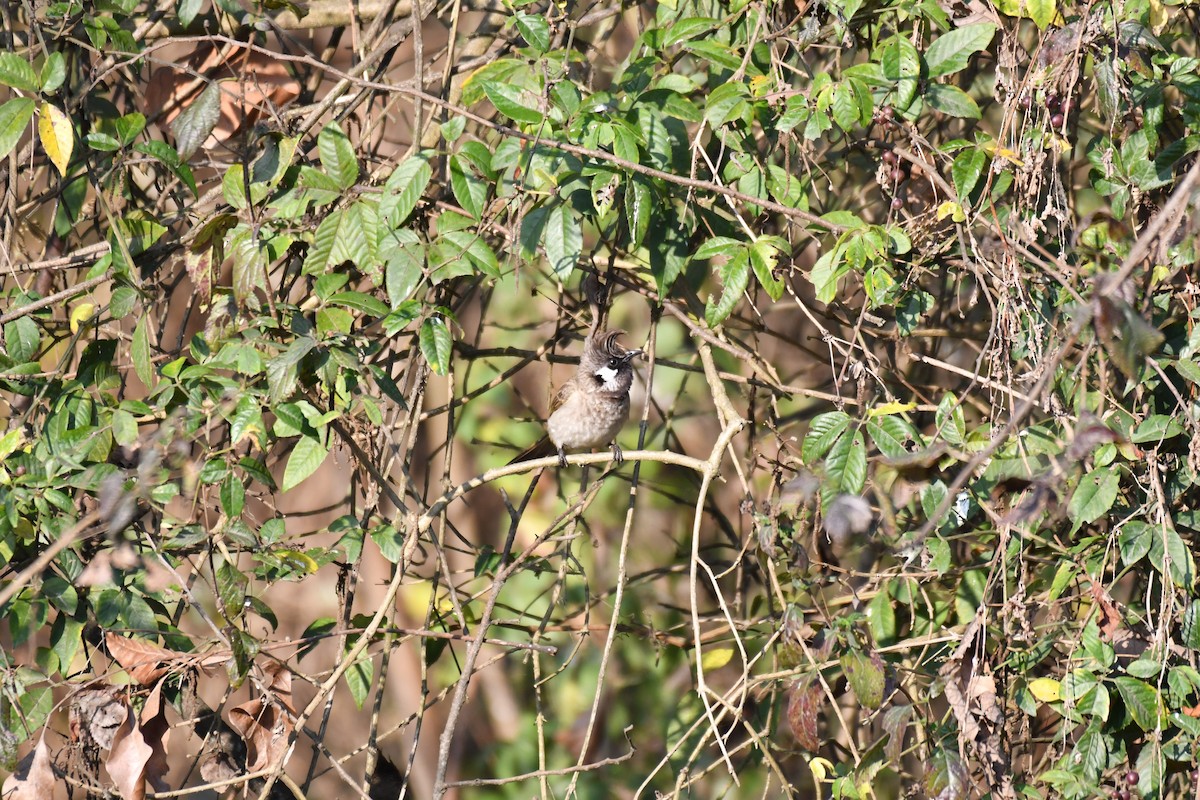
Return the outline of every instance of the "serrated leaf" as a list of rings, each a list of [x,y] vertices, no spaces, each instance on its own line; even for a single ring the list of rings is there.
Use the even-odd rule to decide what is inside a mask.
[[[911,426],[902,419],[892,416],[882,416],[867,420],[866,427],[869,436],[882,455],[892,459],[900,459],[908,455],[907,442],[913,439],[913,432]]]
[[[925,54],[925,60],[929,77],[935,77],[960,71],[966,67],[971,55],[986,48],[994,36],[997,27],[991,23],[977,23],[950,30],[931,43]]]
[[[778,262],[778,250],[776,246],[765,238],[761,238],[749,249],[749,258],[757,280],[773,301],[778,301],[786,289],[783,281],[775,277],[774,272]]]
[[[482,87],[486,95],[498,112],[507,117],[519,123],[534,124],[540,123],[544,118],[543,114],[531,106],[531,98],[524,94],[520,89],[513,85],[494,81],[482,81]]]
[[[379,227],[378,216],[374,203],[367,200],[360,200],[343,210],[334,210],[322,221],[314,235],[313,244],[306,257],[302,270],[304,274],[323,274],[331,271],[342,263],[349,261],[361,270],[368,271],[373,267],[377,268],[377,247]]]
[[[583,236],[580,223],[566,203],[559,203],[550,209],[546,222],[544,237],[544,245],[550,267],[559,280],[566,280],[574,270],[582,255]]]
[[[164,141],[151,140],[134,143],[134,150],[151,156],[160,161],[187,186],[194,195],[198,195],[197,186],[192,172],[189,166],[181,160],[180,156],[172,146]]]
[[[65,176],[69,165],[74,146],[74,133],[70,118],[53,104],[43,103],[39,115],[38,131],[42,148],[61,175]]]
[[[432,170],[427,160],[418,156],[406,159],[396,166],[386,181],[379,205],[380,218],[388,228],[398,228],[404,223],[415,208],[426,188],[432,176]]]
[[[170,126],[176,141],[176,150],[182,162],[186,162],[200,147],[212,132],[220,117],[221,88],[219,82],[213,81],[173,120]]]
[[[284,472],[281,490],[286,492],[297,486],[314,473],[325,460],[328,454],[326,448],[318,439],[308,436],[302,436],[297,442],[289,458]]]
[[[0,83],[25,92],[36,93],[41,89],[41,81],[33,68],[25,59],[14,53],[4,51],[0,56]]]
[[[419,342],[422,353],[435,373],[439,375],[447,375],[449,368],[449,360],[452,347],[452,335],[446,323],[440,318],[429,318],[423,323],[419,335]]]
[[[822,487],[822,497],[829,497],[841,494],[860,495],[865,484],[867,465],[866,447],[861,432],[839,438],[830,450],[825,462],[826,481]]]
[[[318,151],[325,174],[332,178],[340,189],[346,189],[353,186],[359,175],[359,168],[353,146],[349,139],[336,122],[331,122],[324,127],[318,135]]]
[[[824,456],[850,424],[851,418],[842,411],[834,411],[821,414],[812,420],[809,431],[806,435],[802,444],[801,455],[803,462],[809,466],[814,466],[818,460]]]
[[[0,106],[0,158],[6,157],[15,146],[20,139],[36,110],[36,105],[34,100],[30,98],[14,98]]]

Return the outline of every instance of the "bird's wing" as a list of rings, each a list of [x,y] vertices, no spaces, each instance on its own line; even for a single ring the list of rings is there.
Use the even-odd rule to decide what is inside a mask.
[[[564,405],[577,389],[577,385],[575,379],[569,379],[561,385],[550,401],[549,412],[548,416]]]

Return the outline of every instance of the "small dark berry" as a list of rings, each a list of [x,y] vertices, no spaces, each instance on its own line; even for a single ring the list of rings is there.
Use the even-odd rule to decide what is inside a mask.
[[[1125,776],[1125,781],[1127,785],[1132,786],[1136,785],[1140,779],[1139,773],[1135,770],[1129,770]]]
[[[1050,118],[1050,123],[1052,127],[1057,129],[1062,127],[1065,121],[1064,115],[1060,113],[1056,113]]]
[[[903,208],[904,203],[902,199],[898,197],[894,197],[891,201],[890,205],[892,209],[897,210]]]
[[[889,150],[883,151],[882,158],[883,162],[889,165],[894,165],[897,161],[897,157],[893,151]]]
[[[890,172],[890,177],[894,182],[898,182],[904,179],[905,175],[904,170],[899,167],[894,167]]]
[[[1045,102],[1046,108],[1053,112],[1059,110],[1061,107],[1061,100],[1057,94],[1049,94],[1047,97]]]
[[[14,471],[15,475],[19,477],[25,475],[27,471],[26,467],[23,465],[19,465],[21,466],[16,467]]]
[[[890,120],[894,118],[894,109],[889,105],[885,105],[880,109],[880,113],[883,119]]]
[[[1031,107],[1032,103],[1031,97],[1028,95],[1024,95],[1020,97],[1018,103],[1022,109],[1028,109]]]

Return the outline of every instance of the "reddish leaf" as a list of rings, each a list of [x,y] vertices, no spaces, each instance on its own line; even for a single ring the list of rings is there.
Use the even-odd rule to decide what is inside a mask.
[[[793,689],[789,702],[787,713],[788,724],[797,743],[802,749],[815,752],[820,748],[820,741],[818,734],[819,715],[825,700],[824,692],[819,682],[815,679],[805,684],[797,684]]]
[[[35,748],[18,763],[15,772],[5,779],[0,794],[6,800],[43,800],[54,797],[55,787],[55,777],[48,748],[43,739],[39,739]]]

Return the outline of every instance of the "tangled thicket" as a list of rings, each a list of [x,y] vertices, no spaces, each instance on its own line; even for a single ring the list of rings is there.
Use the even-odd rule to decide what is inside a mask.
[[[1200,529],[1196,199],[1200,194],[1200,54],[1195,9],[1149,0],[1071,4],[1042,0],[615,3],[227,0],[0,4],[0,264],[4,271],[0,454],[0,759],[6,800],[72,796],[423,797],[971,797],[1191,797],[1200,724],[1200,607],[1192,552]],[[599,316],[645,350],[620,466],[601,453],[502,466],[539,434],[548,399]]]

